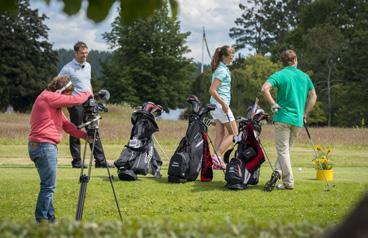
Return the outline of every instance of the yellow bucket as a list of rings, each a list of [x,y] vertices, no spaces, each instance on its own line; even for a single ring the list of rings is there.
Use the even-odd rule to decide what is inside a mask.
[[[332,181],[333,179],[333,169],[329,169],[331,170],[315,170],[317,171],[316,175],[316,179],[319,180]]]

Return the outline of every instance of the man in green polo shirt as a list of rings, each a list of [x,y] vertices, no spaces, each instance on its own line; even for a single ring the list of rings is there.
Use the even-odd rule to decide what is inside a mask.
[[[308,75],[297,68],[297,58],[296,53],[292,50],[286,50],[281,55],[281,60],[284,66],[283,69],[271,75],[263,85],[262,90],[263,95],[270,105],[273,112],[274,112],[273,121],[275,131],[275,142],[277,153],[277,159],[274,174],[278,178],[282,178],[282,184],[277,185],[278,189],[294,189],[294,179],[292,170],[290,157],[291,147],[302,127],[304,122],[307,118],[309,113],[313,108],[316,102],[317,96],[312,82]],[[277,88],[277,98],[275,102],[270,92],[271,88]],[[276,185],[274,183],[272,187]]]

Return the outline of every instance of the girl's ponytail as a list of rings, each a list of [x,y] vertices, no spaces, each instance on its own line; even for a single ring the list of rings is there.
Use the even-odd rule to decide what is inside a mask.
[[[218,66],[220,61],[222,60],[223,56],[228,56],[229,54],[227,49],[231,47],[227,45],[224,45],[224,46],[216,48],[216,49],[211,61],[211,66],[212,74],[215,71]]]

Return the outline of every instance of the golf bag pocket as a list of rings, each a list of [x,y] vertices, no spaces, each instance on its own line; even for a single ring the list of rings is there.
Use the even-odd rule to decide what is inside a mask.
[[[202,166],[203,152],[203,147],[204,141],[201,134],[198,134],[199,137],[190,145],[190,152],[189,169],[187,173],[187,179],[188,181],[192,181],[196,180],[198,176]]]
[[[118,176],[120,180],[129,181],[133,181],[137,179],[137,175],[131,170],[127,170],[123,168],[118,168]]]
[[[238,157],[246,162],[250,160],[257,155],[256,151],[251,147],[248,147],[248,148],[238,153]]]
[[[232,158],[228,164],[227,163],[225,175],[225,179],[228,184],[231,184],[244,183],[244,176],[245,168],[244,161],[238,158]]]
[[[245,165],[243,160],[238,158],[232,158],[228,164],[227,163],[225,175],[225,179],[227,183],[227,187],[234,185],[238,185],[244,188],[238,188],[241,189],[245,188],[244,182],[245,176]]]
[[[174,154],[170,160],[168,171],[168,175],[169,182],[185,182],[186,180],[186,172],[189,167],[189,154],[185,152],[178,152]]]
[[[246,184],[254,185],[258,184],[259,180],[260,172],[260,168],[257,169],[251,173],[248,179],[247,178],[247,182]]]
[[[118,168],[123,168],[128,170],[132,170],[134,173],[139,174],[146,175],[149,171],[149,165],[151,161],[152,155],[153,152],[150,150],[154,149],[152,147],[148,150],[138,150],[128,147],[126,147],[122,152],[118,160],[114,162],[115,166]]]

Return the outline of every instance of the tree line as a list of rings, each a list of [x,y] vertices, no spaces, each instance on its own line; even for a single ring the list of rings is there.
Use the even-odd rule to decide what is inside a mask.
[[[366,104],[368,97],[367,63],[368,35],[368,7],[367,0],[298,0],[294,1],[278,0],[265,0],[261,1],[247,1],[239,6],[242,12],[228,33],[235,41],[235,49],[249,49],[255,51],[255,55],[239,56],[231,66],[232,80],[232,107],[236,115],[243,116],[256,97],[260,97],[260,87],[269,75],[281,68],[279,53],[288,48],[296,50],[300,68],[312,77],[318,96],[318,102],[309,122],[317,125],[340,126],[366,126],[368,111]],[[190,51],[185,41],[191,32],[181,32],[180,23],[176,18],[170,17],[168,5],[163,4],[149,16],[126,24],[122,10],[111,26],[111,31],[104,34],[104,38],[112,50],[111,52],[90,51],[89,60],[93,67],[93,84],[96,89],[104,87],[110,90],[112,95],[111,101],[115,103],[128,103],[134,106],[146,101],[153,101],[162,105],[166,110],[186,106],[185,99],[189,94],[196,94],[204,104],[209,101],[208,89],[211,82],[211,71],[207,68],[203,74],[199,72],[199,64],[183,56]],[[11,104],[17,112],[29,110],[37,94],[45,87],[50,75],[56,75],[61,66],[72,58],[73,51],[62,49],[55,51],[47,39],[48,27],[42,23],[47,17],[38,15],[38,10],[30,10],[28,0],[19,0],[17,5],[18,10],[16,15],[5,12],[0,13],[0,33],[3,39],[0,44],[1,56],[0,81],[1,111]],[[261,105],[269,113],[269,106],[261,99]]]

